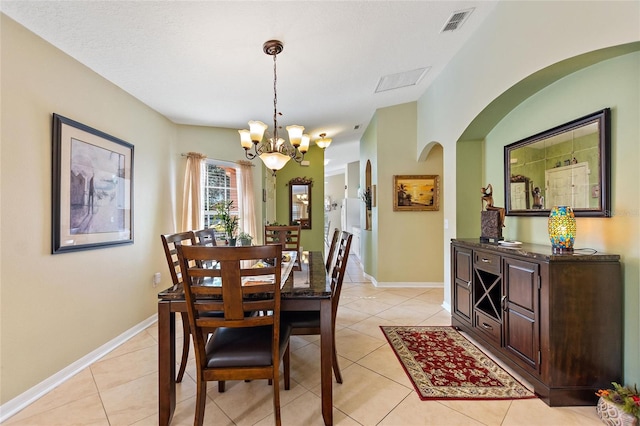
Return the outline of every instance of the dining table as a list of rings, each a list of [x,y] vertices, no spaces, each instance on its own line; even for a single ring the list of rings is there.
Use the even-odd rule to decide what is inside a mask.
[[[333,382],[332,365],[333,341],[331,285],[326,272],[323,253],[319,251],[304,251],[300,253],[302,270],[293,272],[293,264],[298,253],[294,252],[282,252],[290,254],[288,262],[283,262],[281,274],[281,311],[320,311],[320,358],[322,415],[325,425],[333,425]],[[158,296],[158,366],[159,386],[158,390],[159,410],[159,426],[168,426],[171,422],[176,403],[176,339],[175,312],[186,312],[187,308],[182,285],[178,284],[160,292]]]

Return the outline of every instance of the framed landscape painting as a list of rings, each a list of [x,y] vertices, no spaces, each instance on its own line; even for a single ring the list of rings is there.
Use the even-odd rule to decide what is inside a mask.
[[[394,202],[393,211],[439,211],[439,175],[394,175],[394,192],[393,197]]]
[[[133,243],[133,145],[117,138],[57,114],[53,114],[52,202],[52,254],[60,253]]]

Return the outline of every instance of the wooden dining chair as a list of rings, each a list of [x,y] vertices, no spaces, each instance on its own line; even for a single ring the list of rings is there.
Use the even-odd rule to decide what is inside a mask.
[[[335,329],[337,313],[343,280],[345,275],[352,238],[352,234],[342,230],[340,239],[335,251],[335,261],[329,277],[331,284],[331,297],[332,309],[331,314],[333,346],[332,363],[334,373],[338,384],[343,382],[338,362],[335,340]],[[291,327],[291,335],[313,335],[320,334],[320,312],[319,311],[287,311],[282,313],[282,321],[288,323]],[[288,350],[284,357],[288,363],[290,354]]]
[[[195,231],[193,231],[198,245],[217,246],[215,231],[213,228],[207,228]]]
[[[203,246],[217,246],[215,231],[213,228],[206,228],[200,230],[194,231],[194,236],[195,234],[197,244]],[[210,261],[204,264],[207,267],[212,268],[218,263],[214,261]]]
[[[329,247],[327,254],[326,263],[326,271],[329,273],[331,269],[336,245],[340,236],[340,232],[338,228],[335,228],[333,234]]]
[[[178,258],[177,247],[183,244],[192,245],[197,245],[195,234],[191,231],[187,231],[180,233],[161,235],[161,238],[173,285],[176,286],[182,284],[182,276],[180,262]],[[188,318],[186,311],[181,313],[183,332],[183,347],[180,365],[176,379],[176,382],[181,382],[185,372],[188,358],[190,342],[190,330]]]
[[[265,244],[278,244],[282,245],[282,250],[296,251],[298,254],[294,266],[294,270],[301,270],[300,238],[301,226],[297,225],[288,226],[282,225],[267,225],[264,229],[264,240]]]
[[[276,424],[281,425],[279,394],[279,365],[289,345],[290,327],[280,322],[280,295],[282,247],[278,245],[227,247],[185,246],[177,247],[184,276],[184,289],[190,327],[193,331],[196,359],[197,393],[194,425],[203,425],[206,397],[206,382],[212,381],[268,379],[273,383],[273,400]],[[289,363],[284,362],[285,390],[290,388]],[[211,260],[217,260],[219,265],[216,269],[202,268],[197,266]],[[274,265],[261,268],[250,267],[256,262],[265,259]],[[209,311],[223,311],[223,316],[219,318],[206,316]],[[262,316],[247,316],[246,312],[264,311]],[[213,334],[207,339],[213,329]]]

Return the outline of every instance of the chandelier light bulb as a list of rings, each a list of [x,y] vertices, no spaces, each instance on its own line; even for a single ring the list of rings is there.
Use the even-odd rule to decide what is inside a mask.
[[[304,130],[304,126],[294,125],[290,125],[292,126],[287,126],[286,129],[288,131],[290,144],[291,143],[296,148],[300,146],[301,142],[302,135]]]
[[[322,133],[319,135],[321,139],[320,139],[316,141],[316,145],[322,149],[324,149],[328,147],[331,144],[332,140],[331,138],[326,138],[326,133]]]
[[[262,122],[258,121],[250,121],[248,122],[250,129],[250,134],[252,142],[256,144],[262,141],[263,136],[268,126]]]
[[[301,143],[299,148],[300,152],[305,153],[308,151],[310,143],[310,136],[307,134],[303,134],[301,139]]]
[[[242,129],[244,130],[238,130],[241,140],[241,146],[246,150],[250,149],[252,147],[253,143],[251,139],[250,131],[246,129]]]

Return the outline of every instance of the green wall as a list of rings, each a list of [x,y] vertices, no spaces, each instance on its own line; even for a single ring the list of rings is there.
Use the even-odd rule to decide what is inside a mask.
[[[324,251],[324,151],[313,144],[306,154],[304,159],[309,162],[309,166],[302,166],[291,159],[276,175],[276,222],[283,224],[289,224],[289,189],[288,182],[292,179],[298,177],[312,178],[313,182],[311,197],[312,208],[311,215],[312,227],[301,231],[301,245],[304,250],[315,251]]]
[[[364,213],[361,213],[360,221],[361,225],[361,259],[364,272],[371,277],[377,277],[379,264],[377,247],[378,241],[378,212],[381,205],[381,188],[378,186],[377,191],[377,207],[372,207],[371,214],[371,219],[372,223],[371,230],[366,230]],[[363,170],[365,170],[367,160],[371,162],[372,170],[372,185],[378,185],[378,157],[376,148],[378,137],[378,112],[372,118],[363,135],[360,141],[360,162]],[[364,186],[364,171],[361,180]]]
[[[640,53],[636,52],[604,61],[569,75],[535,94],[513,109],[487,136],[484,168],[488,181],[494,182],[495,199],[504,201],[504,192],[503,183],[503,164],[501,155],[504,145],[607,107],[611,108],[612,159],[611,164],[612,218],[577,218],[576,248],[590,248],[620,255],[623,268],[624,292],[624,379],[630,383],[640,382],[640,323],[639,307],[640,295],[640,243],[640,174],[638,165],[640,161],[640,125]],[[504,232],[505,238],[549,245],[546,217],[511,217],[507,216]],[[458,170],[459,180],[463,170]]]
[[[483,177],[483,165],[484,141],[462,141],[456,145],[457,154],[456,157],[456,169],[461,173],[457,181],[456,202],[459,213],[456,219],[457,234],[458,238],[479,238],[480,234],[480,211],[482,210],[481,193],[481,188],[492,182],[484,182]]]

